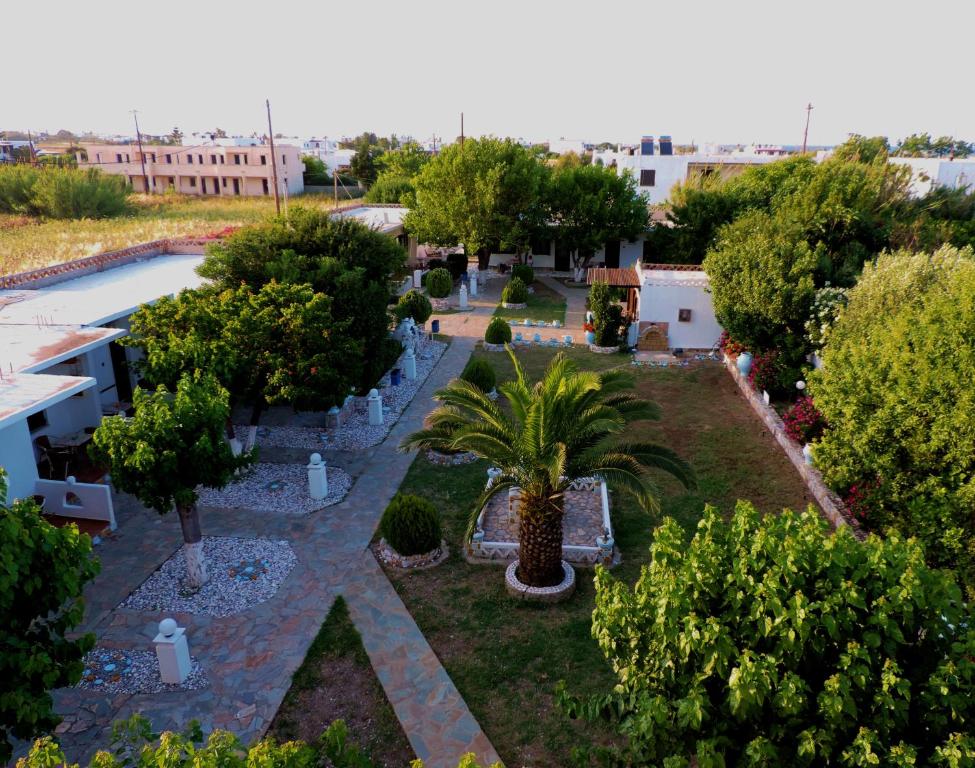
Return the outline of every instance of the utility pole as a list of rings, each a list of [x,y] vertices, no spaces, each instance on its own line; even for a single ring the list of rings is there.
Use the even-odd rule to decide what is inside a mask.
[[[463,148],[465,138],[464,133],[464,114],[465,113],[461,112],[461,125],[460,144]]]
[[[35,150],[32,138],[31,132],[28,128],[27,132],[28,138],[28,147],[29,153],[31,160],[31,165],[37,165],[37,162]]]
[[[808,103],[806,108],[807,116],[802,147],[802,152],[803,156],[806,153],[807,149],[808,132],[809,128],[811,112],[813,109],[813,105],[810,103]]]
[[[268,120],[268,127],[272,165],[272,171],[275,203],[276,207],[276,213],[280,216],[280,205],[277,169],[274,144],[269,99],[266,99],[267,114]]]
[[[145,167],[145,158],[137,116],[137,110],[133,109],[132,112],[134,118],[137,135],[137,141],[139,150],[144,188],[144,194],[151,194]]]
[[[335,207],[337,207],[338,197],[338,165],[336,159],[336,165],[332,171],[333,181],[333,198]]]

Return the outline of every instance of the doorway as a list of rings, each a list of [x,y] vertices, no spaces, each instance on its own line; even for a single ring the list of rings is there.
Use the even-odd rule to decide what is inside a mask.
[[[131,402],[133,393],[127,359],[126,361],[125,350],[117,342],[113,341],[108,344],[112,368],[115,380],[117,397],[119,402]]]
[[[554,262],[554,269],[557,271],[568,271],[571,269],[570,256],[570,250],[563,241],[557,241],[555,245]]]
[[[617,240],[605,243],[605,267],[614,269],[619,268],[620,262],[621,242]]]

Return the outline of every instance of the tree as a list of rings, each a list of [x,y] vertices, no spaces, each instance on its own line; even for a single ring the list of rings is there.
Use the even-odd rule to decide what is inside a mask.
[[[302,160],[304,166],[303,177],[303,183],[307,186],[324,186],[331,183],[326,167],[323,161],[316,157],[305,155]]]
[[[228,393],[211,374],[197,372],[181,376],[174,393],[161,386],[152,394],[138,388],[134,394],[135,415],[130,418],[119,416],[105,418],[94,434],[89,452],[94,460],[110,467],[113,485],[122,491],[134,495],[146,506],[164,515],[175,506],[182,529],[187,570],[186,585],[196,591],[209,579],[203,552],[199,513],[196,504],[198,486],[221,488],[229,482],[235,471],[252,461],[249,455],[235,456],[224,436],[224,427],[230,412]]]
[[[542,192],[547,169],[526,149],[511,139],[469,138],[462,144],[450,145],[428,163],[415,179],[415,202],[405,219],[406,228],[421,241],[441,246],[451,246],[462,243],[468,256],[476,255],[481,269],[486,269],[492,250],[513,248],[518,254],[527,250],[530,239],[543,222]]]
[[[510,411],[502,408],[477,387],[457,378],[434,395],[441,405],[428,416],[427,427],[409,436],[400,447],[471,452],[492,462],[502,473],[481,496],[472,516],[470,534],[478,512],[491,496],[514,487],[520,488],[519,556],[518,579],[531,586],[544,587],[560,583],[563,577],[562,558],[564,495],[570,482],[581,477],[602,476],[609,484],[634,496],[644,510],[659,510],[657,486],[647,470],[662,469],[689,486],[694,482],[691,468],[672,451],[652,443],[629,443],[619,437],[631,421],[660,418],[659,406],[626,392],[633,384],[632,376],[620,370],[600,373],[578,371],[574,363],[560,353],[553,359],[541,381],[531,384],[512,351],[508,349],[515,367],[516,378],[497,387],[510,406]]]
[[[557,168],[552,177],[546,193],[547,218],[551,224],[553,236],[572,252],[576,280],[580,281],[595,251],[610,241],[634,240],[647,229],[649,217],[646,199],[639,194],[634,178],[628,174],[620,176],[615,170],[598,166],[570,164]]]
[[[11,759],[13,739],[28,739],[53,729],[61,720],[54,712],[50,690],[75,684],[82,676],[82,657],[94,645],[94,636],[70,634],[84,617],[83,588],[99,571],[98,561],[91,554],[91,540],[73,525],[60,528],[52,526],[41,514],[41,509],[33,499],[18,499],[8,505],[6,472],[0,467],[0,617],[0,679],[4,680],[0,697],[0,760],[5,764]]]
[[[170,143],[174,145],[182,145],[183,136],[184,136],[183,132],[176,126],[171,132],[169,136]]]
[[[293,207],[287,216],[273,217],[260,224],[242,228],[220,242],[209,245],[199,272],[224,289],[235,289],[243,283],[255,291],[272,280],[287,284],[309,284],[315,293],[322,293],[332,299],[331,314],[335,322],[347,322],[351,338],[361,344],[361,353],[349,356],[343,367],[359,387],[370,388],[402,351],[398,343],[389,338],[389,280],[406,262],[406,251],[393,239],[353,219],[332,217],[328,212]]]
[[[225,130],[221,128],[217,127],[212,133],[213,138],[226,138],[227,134]]]
[[[859,543],[845,526],[834,533],[815,510],[760,517],[750,503],[740,501],[730,522],[709,506],[689,545],[681,527],[670,517],[655,532],[650,561],[632,588],[597,566],[593,634],[617,675],[618,685],[610,692],[582,702],[560,694],[561,701],[573,715],[606,716],[628,738],[629,748],[616,765],[703,766],[970,766],[975,758],[975,618],[950,576],[925,566],[922,548],[912,539],[870,537]]]
[[[390,175],[387,171],[379,174],[375,182],[371,185],[364,198],[368,203],[389,204],[402,204],[409,205],[415,192],[412,180],[406,177]]]
[[[355,153],[350,162],[350,170],[352,174],[363,186],[368,187],[376,180],[378,173],[378,160],[382,154],[382,150],[377,147],[362,140],[355,145]]]
[[[423,168],[430,160],[431,156],[417,143],[412,141],[403,144],[400,148],[385,152],[376,161],[382,175],[388,174],[394,177],[410,179],[418,175]]]
[[[876,162],[887,163],[890,149],[887,138],[882,136],[866,137],[856,133],[850,135],[846,142],[836,147],[832,158],[850,162],[859,162],[869,164]]]
[[[943,136],[933,141],[929,133],[912,134],[901,141],[894,152],[895,156],[906,157],[946,157],[950,156],[960,158],[967,157],[975,151],[975,145],[949,136]]]
[[[972,251],[945,247],[933,254],[888,253],[866,268],[860,282],[848,293],[848,304],[834,323],[822,352],[824,367],[809,382],[816,403],[829,425],[824,437],[814,446],[816,462],[830,486],[853,501],[853,508],[869,529],[881,531],[891,527],[922,539],[931,563],[955,569],[975,597],[975,440],[975,389],[971,386],[975,364],[975,262]]]

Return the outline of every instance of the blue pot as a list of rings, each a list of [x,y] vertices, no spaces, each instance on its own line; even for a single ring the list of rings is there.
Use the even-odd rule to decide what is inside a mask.
[[[393,368],[390,372],[390,382],[391,386],[399,386],[401,383],[401,369],[397,368]]]
[[[738,357],[736,363],[738,370],[742,376],[747,376],[752,368],[753,356],[748,352],[742,352]]]
[[[591,345],[595,344],[596,337],[595,332],[589,331],[585,333],[585,339],[587,344]]]
[[[434,334],[438,334],[440,331],[440,319],[433,319],[431,323],[431,332]]]

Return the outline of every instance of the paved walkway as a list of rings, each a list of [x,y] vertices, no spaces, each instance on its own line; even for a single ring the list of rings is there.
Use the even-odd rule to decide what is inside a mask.
[[[536,280],[565,297],[567,302],[565,327],[566,333],[577,334],[576,343],[582,343],[582,329],[585,318],[586,309],[585,305],[588,289],[568,287],[559,280],[545,275],[536,274]]]
[[[203,511],[204,534],[213,536],[264,537],[289,540],[299,562],[271,601],[226,618],[174,614],[181,626],[187,626],[192,655],[199,657],[211,682],[205,690],[149,695],[107,695],[73,688],[55,691],[56,709],[66,717],[59,729],[70,761],[84,760],[107,743],[111,722],[142,711],[157,729],[182,728],[192,718],[200,720],[204,731],[226,727],[247,741],[263,735],[290,685],[290,681],[338,594],[345,594],[372,663],[417,756],[430,768],[455,768],[459,755],[472,750],[485,765],[499,758],[397,595],[367,548],[386,504],[396,492],[414,457],[396,450],[403,436],[420,427],[436,390],[459,373],[472,351],[476,336],[457,337],[383,443],[374,450],[344,502],[306,517],[210,510]],[[161,517],[120,496],[118,535],[98,548],[103,571],[87,592],[88,608],[84,629],[97,633],[99,646],[148,649],[162,615],[115,607],[177,549],[181,540],[176,516]],[[460,317],[473,328],[486,322],[483,308]]]

